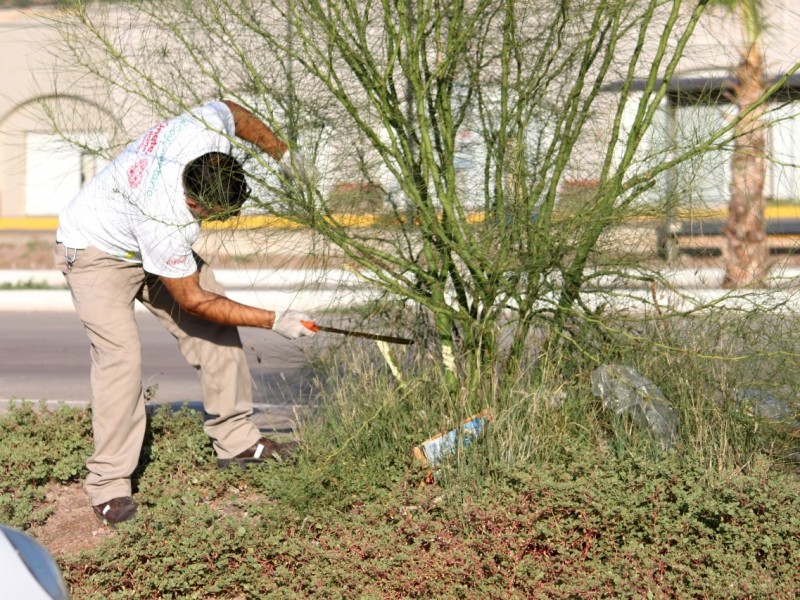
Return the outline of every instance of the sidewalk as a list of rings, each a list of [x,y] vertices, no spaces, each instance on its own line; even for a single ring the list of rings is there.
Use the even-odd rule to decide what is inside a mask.
[[[238,269],[215,269],[216,278],[225,288],[229,297],[239,302],[276,311],[291,309],[315,312],[360,304],[376,296],[378,291],[369,289],[354,272],[342,269],[242,268]],[[606,276],[593,279],[584,296],[589,298],[596,295],[606,302],[616,293],[621,293],[632,306],[638,300],[644,304],[652,303],[654,296],[662,307],[673,303],[676,296],[690,304],[703,304],[720,300],[747,300],[748,304],[769,298],[765,305],[788,301],[793,306],[800,302],[800,267],[781,267],[774,270],[765,288],[733,291],[720,289],[723,271],[716,268],[678,269],[664,269],[655,283],[636,277],[637,273],[631,271],[629,276]],[[0,286],[15,288],[0,290],[0,311],[74,311],[73,305],[61,273],[56,270],[0,270]],[[147,310],[142,306],[137,304],[137,310]]]
[[[289,309],[315,311],[361,302],[371,297],[354,273],[340,268],[325,269],[311,266],[315,254],[335,259],[338,255],[319,236],[308,230],[271,228],[242,229],[204,228],[195,248],[202,256],[215,259],[233,259],[215,266],[214,273],[231,298],[240,302],[277,311]],[[26,269],[12,268],[0,269],[0,286],[11,289],[0,289],[0,311],[75,311],[61,272],[52,268],[52,243],[55,238],[54,219],[29,219],[21,219],[25,227],[17,230],[0,230],[8,265],[32,264],[39,268]],[[233,264],[234,268],[224,268],[224,264]],[[137,311],[146,309],[137,303]],[[250,266],[234,266],[241,262]]]
[[[291,309],[306,311],[317,311],[342,307],[366,301],[373,296],[374,292],[368,292],[355,274],[346,270],[282,269],[215,269],[216,278],[225,288],[229,297],[239,302],[276,311]],[[62,274],[56,270],[0,270],[0,286],[15,288],[0,290],[0,311],[53,312],[74,311],[69,292],[66,288]],[[142,306],[137,303],[137,310],[147,310]]]
[[[217,263],[214,272],[230,298],[245,304],[277,311],[291,309],[314,312],[353,306],[377,297],[378,291],[370,288],[353,272],[339,267],[346,258],[310,230],[273,228],[216,230],[205,228],[195,248],[202,256],[235,259]],[[589,281],[582,296],[587,305],[611,304],[623,310],[638,313],[649,310],[657,303],[657,309],[692,310],[710,305],[753,308],[783,307],[800,312],[800,267],[787,263],[775,266],[765,288],[731,291],[720,289],[724,271],[719,267],[673,268],[662,265],[657,273],[632,269],[613,276],[599,276]],[[72,312],[74,308],[60,272],[51,269],[53,231],[48,231],[45,224],[40,228],[14,232],[3,231],[4,240],[12,240],[22,252],[36,250],[42,255],[34,266],[47,265],[45,269],[0,269],[0,286],[11,289],[0,289],[0,312]],[[325,257],[334,268],[311,267],[313,257]],[[147,310],[137,302],[137,310]]]

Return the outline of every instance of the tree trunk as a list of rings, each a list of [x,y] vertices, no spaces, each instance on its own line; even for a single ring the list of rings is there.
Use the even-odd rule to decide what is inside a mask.
[[[736,126],[732,165],[731,193],[728,220],[723,232],[727,242],[724,252],[726,270],[722,287],[733,288],[760,284],[770,268],[764,213],[766,201],[764,191],[766,164],[766,124],[764,120],[764,106],[757,106],[744,116]],[[749,110],[764,93],[762,55],[760,43],[756,42],[748,50],[734,73],[736,78],[735,101],[740,114]]]

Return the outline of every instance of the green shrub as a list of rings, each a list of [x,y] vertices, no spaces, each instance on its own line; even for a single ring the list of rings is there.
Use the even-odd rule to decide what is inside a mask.
[[[88,411],[61,406],[54,411],[28,403],[17,404],[12,402],[7,413],[0,419],[0,511],[0,521],[24,529],[32,523],[41,522],[46,519],[49,511],[39,509],[38,504],[44,499],[44,486],[51,481],[62,483],[76,481],[85,475],[84,462],[92,452],[91,417]]]
[[[418,364],[402,360],[403,382],[396,381],[369,343],[342,347],[347,363],[334,356],[320,373],[321,399],[317,412],[298,430],[303,443],[296,461],[219,472],[198,411],[163,407],[151,415],[142,460],[135,478],[141,515],[91,551],[59,558],[74,598],[283,598],[486,597],[490,598],[671,597],[794,597],[800,590],[800,484],[792,472],[784,472],[774,449],[779,441],[789,448],[790,436],[703,391],[714,389],[714,379],[694,361],[671,356],[670,367],[700,383],[696,389],[642,354],[616,355],[613,359],[632,363],[660,386],[681,415],[680,441],[670,452],[655,452],[642,431],[609,418],[590,391],[590,363],[566,365],[534,384],[521,378],[512,395],[496,399],[489,380],[481,398],[452,397],[420,351]],[[91,451],[89,413],[77,410],[39,411],[23,404],[0,416],[4,478],[0,506],[14,506],[11,516],[20,525],[47,518],[37,512],[43,485],[49,481],[73,481],[83,475],[82,463]],[[486,407],[493,417],[484,434],[438,466],[434,485],[426,485],[428,470],[412,460],[411,447]],[[57,438],[59,451],[44,452]],[[711,448],[726,455],[714,461]],[[26,451],[15,451],[24,438]]]

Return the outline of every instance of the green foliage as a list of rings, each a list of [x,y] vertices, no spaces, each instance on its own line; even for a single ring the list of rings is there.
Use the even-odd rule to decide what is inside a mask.
[[[115,116],[139,109],[140,101],[157,114],[176,114],[214,96],[228,97],[247,106],[320,170],[319,187],[275,175],[275,163],[254,147],[238,144],[254,184],[252,207],[304,226],[343,255],[377,289],[420,306],[427,319],[415,323],[414,334],[436,338],[441,358],[460,354],[458,368],[442,370],[453,398],[464,387],[475,396],[485,369],[505,372],[512,381],[532,330],[545,331],[555,344],[561,341],[563,322],[582,307],[580,293],[604,249],[601,242],[610,229],[645,211],[652,216],[663,213],[663,198],[651,202],[668,171],[715,146],[722,133],[714,131],[686,149],[655,149],[649,140],[660,116],[667,89],[703,11],[702,4],[603,1],[516,3],[488,1],[448,3],[275,0],[261,3],[221,0],[213,2],[137,3],[134,9],[143,44],[121,44],[130,37],[112,11],[88,9],[66,13],[61,24],[65,51],[104,91],[117,90],[124,99],[103,107]],[[335,213],[368,210],[393,223],[392,227],[344,227]],[[505,377],[496,382],[505,395]]]
[[[797,590],[797,575],[790,572],[799,539],[790,532],[797,522],[796,482],[758,467],[750,474],[714,474],[694,460],[671,457],[657,463],[636,458],[612,459],[584,451],[575,455],[563,469],[538,469],[527,475],[515,473],[510,492],[519,504],[515,509],[506,504],[472,511],[466,519],[495,546],[511,548],[521,586],[535,584],[542,597],[581,597],[612,592],[623,597],[643,597],[653,593],[669,596],[727,597],[732,586],[746,598],[771,593],[781,596]],[[514,536],[497,526],[515,521]],[[784,532],[776,537],[772,527]],[[752,574],[743,580],[741,574]],[[498,540],[498,533],[507,539]]]
[[[779,460],[778,446],[791,447],[791,436],[782,437],[779,425],[750,415],[711,392],[735,383],[736,369],[727,362],[691,360],[666,348],[670,330],[659,327],[663,348],[645,356],[640,347],[655,334],[645,328],[609,348],[608,358],[633,365],[658,384],[680,415],[680,442],[669,452],[655,452],[644,432],[608,416],[590,390],[591,361],[564,348],[559,362],[544,380],[518,379],[508,396],[497,397],[488,379],[479,403],[473,396],[453,397],[426,355],[398,356],[404,381],[395,381],[371,343],[347,343],[318,367],[322,397],[319,409],[298,431],[303,444],[295,462],[219,471],[198,411],[163,407],[151,415],[141,465],[135,477],[140,516],[89,552],[58,557],[75,598],[126,598],[551,597],[792,597],[800,590],[799,481]],[[74,481],[89,450],[89,415],[78,410],[39,411],[16,405],[0,419],[6,507],[23,498],[29,507],[12,515],[20,526],[46,517],[35,513],[47,481]],[[482,436],[444,459],[435,471],[435,485],[426,485],[431,473],[412,458],[411,447],[487,407],[493,418]],[[582,347],[603,348],[596,330],[573,329]],[[744,344],[753,331],[741,330],[739,336]],[[705,345],[718,342],[710,328]],[[56,440],[61,453],[45,452]],[[725,343],[732,344],[731,327],[726,327]]]
[[[18,404],[11,402],[8,413],[0,421],[0,522],[21,528],[46,519],[47,511],[40,510],[37,505],[43,500],[45,485],[49,482],[64,483],[77,480],[85,474],[84,461],[92,453],[91,421],[89,412],[62,406],[53,411],[27,403]]]
[[[31,278],[26,281],[14,282],[4,282],[0,283],[0,290],[20,290],[43,289],[49,289],[52,287],[45,281],[38,281],[32,278]]]
[[[378,185],[365,183],[343,183],[334,186],[329,195],[326,208],[334,213],[344,213],[355,214],[366,213],[371,214],[380,213],[386,210],[385,192]]]
[[[691,456],[670,455],[658,460],[631,453],[621,457],[598,451],[589,443],[563,448],[555,459],[516,466],[495,465],[491,476],[479,480],[454,472],[435,486],[420,486],[407,454],[406,440],[385,441],[384,457],[398,457],[382,472],[366,458],[354,461],[365,447],[390,431],[397,414],[385,409],[348,446],[331,424],[320,423],[309,430],[308,447],[297,464],[227,472],[215,471],[210,457],[175,461],[172,452],[159,451],[144,470],[174,475],[149,478],[157,488],[141,490],[146,500],[139,521],[120,528],[120,533],[92,553],[68,557],[61,561],[76,598],[104,595],[110,598],[266,597],[270,598],[343,597],[573,597],[729,596],[732,588],[746,596],[790,596],[797,590],[800,547],[797,531],[800,486],[795,479],[770,470],[768,461],[758,461],[747,471],[716,472]],[[200,430],[198,421],[185,412],[157,416],[175,448],[191,447]],[[331,432],[339,441],[321,442]],[[299,498],[308,483],[307,498]]]

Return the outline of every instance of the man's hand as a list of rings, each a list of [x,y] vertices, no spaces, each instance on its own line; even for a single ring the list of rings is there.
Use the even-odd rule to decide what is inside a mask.
[[[285,176],[294,181],[298,180],[303,182],[310,187],[315,188],[319,179],[319,174],[314,165],[307,161],[303,155],[298,152],[287,150],[279,160],[278,164]]]
[[[247,109],[230,100],[222,100],[231,111],[234,119],[235,129],[235,135],[240,138],[256,145],[259,149],[278,161],[280,167],[286,177],[293,181],[300,181],[312,188],[316,188],[319,178],[319,171],[298,152],[289,150],[287,145],[260,119]]]
[[[277,319],[272,328],[277,333],[288,339],[296,339],[302,336],[310,336],[314,335],[315,331],[307,327],[302,321],[314,323],[314,318],[304,312],[288,310]]]

